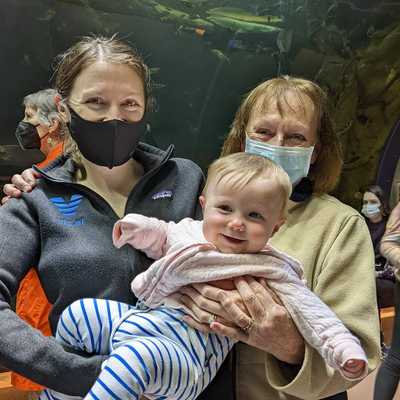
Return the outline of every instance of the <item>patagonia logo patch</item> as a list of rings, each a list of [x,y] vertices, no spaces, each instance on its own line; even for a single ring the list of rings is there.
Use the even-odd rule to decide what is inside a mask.
[[[61,197],[54,197],[49,199],[57,209],[61,215],[60,221],[62,225],[71,226],[79,226],[84,224],[84,218],[77,215],[79,206],[82,200],[82,195],[76,194],[72,195],[70,200],[65,200]]]
[[[170,190],[165,190],[158,192],[152,195],[152,199],[154,200],[166,198],[171,198],[173,194],[174,193]]]

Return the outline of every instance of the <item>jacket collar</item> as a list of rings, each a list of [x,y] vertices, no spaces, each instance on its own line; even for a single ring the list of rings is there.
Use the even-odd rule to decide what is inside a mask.
[[[174,150],[174,146],[170,145],[165,151],[140,141],[134,153],[132,158],[139,162],[143,166],[145,174],[151,171],[154,171],[158,169],[163,165],[172,157]],[[33,169],[40,173],[45,179],[55,182],[66,183],[75,183],[74,180],[77,168],[73,160],[65,156],[61,156],[44,169],[41,169],[33,165]]]

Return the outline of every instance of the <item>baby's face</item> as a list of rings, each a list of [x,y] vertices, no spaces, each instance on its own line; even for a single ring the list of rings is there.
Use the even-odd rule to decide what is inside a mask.
[[[255,253],[263,249],[269,239],[284,221],[281,215],[283,196],[275,180],[263,178],[257,178],[249,183],[242,189],[238,190],[222,180],[219,184],[209,184],[207,191],[200,199],[203,209],[203,233],[206,239],[215,245],[220,252],[227,253]]]

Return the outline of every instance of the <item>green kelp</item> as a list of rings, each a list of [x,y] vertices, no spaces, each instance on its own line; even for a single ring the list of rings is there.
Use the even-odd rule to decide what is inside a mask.
[[[194,16],[178,9],[164,5],[154,0],[121,0],[117,2],[112,2],[108,0],[58,0],[61,2],[68,3],[83,7],[90,7],[95,10],[102,11],[107,13],[129,15],[157,19],[163,22],[173,23],[179,26],[201,27],[211,31],[215,26],[214,24],[201,18],[197,14]]]
[[[248,22],[226,17],[220,16],[211,16],[206,18],[207,20],[222,28],[231,30],[235,32],[250,33],[263,33],[280,32],[281,28],[273,26],[256,23]]]
[[[154,10],[160,15],[162,21],[166,21],[177,22],[181,23],[185,21],[190,19],[190,15],[184,12],[165,6],[161,4],[157,4],[154,6]]]
[[[202,5],[208,2],[210,0],[179,0],[180,3],[188,7],[197,7]]]
[[[281,31],[278,25],[282,24],[282,18],[272,15],[254,15],[247,11],[239,8],[225,7],[214,8],[207,11],[207,17],[203,17],[204,13],[191,8],[184,11],[154,0],[121,0],[117,2],[111,2],[107,0],[60,0],[61,2],[68,3],[109,13],[117,13],[125,15],[132,15],[145,17],[155,19],[168,23],[173,23],[179,26],[198,28],[203,28],[210,32],[228,30],[236,32],[251,33],[268,33]]]
[[[217,7],[219,8],[214,8],[207,11],[210,16],[216,16],[221,17],[243,21],[258,24],[265,24],[272,25],[282,23],[283,21],[282,17],[271,15],[256,15],[252,14],[245,10],[239,8],[229,7]]]
[[[341,199],[357,208],[360,205],[355,193],[361,192],[363,188],[374,181],[382,149],[391,130],[400,115],[400,98],[398,94],[400,90],[400,62],[398,58],[396,49],[400,48],[400,24],[395,24],[380,32],[374,37],[366,48],[357,50],[355,58],[345,61],[341,68],[341,73],[332,74],[329,80],[338,82],[330,89],[331,97],[334,102],[334,116],[344,149],[344,168],[341,180],[336,193]]]
[[[270,15],[255,15],[243,9],[231,7],[219,7],[208,10],[207,13],[209,15],[206,19],[221,28],[230,30],[235,32],[250,33],[265,33],[278,32],[282,29],[278,26],[283,21],[281,17]]]
[[[212,49],[211,52],[213,54],[222,62],[225,62],[230,63],[230,61],[229,57],[224,54],[221,50],[217,49]]]

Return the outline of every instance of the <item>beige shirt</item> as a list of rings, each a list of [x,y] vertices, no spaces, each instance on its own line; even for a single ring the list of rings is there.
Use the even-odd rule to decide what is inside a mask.
[[[310,289],[316,294],[335,312],[348,328],[359,338],[368,358],[370,372],[377,367],[380,356],[379,320],[377,311],[373,249],[369,233],[364,220],[355,210],[328,195],[314,195],[306,202],[294,204],[290,209],[287,222],[271,240],[271,244],[278,249],[298,259],[303,264],[305,276]],[[344,390],[357,383],[347,381],[324,362],[318,353],[306,344],[305,358],[299,371],[289,367],[268,354],[243,344],[237,344],[237,362],[236,391],[238,400],[319,399]]]

